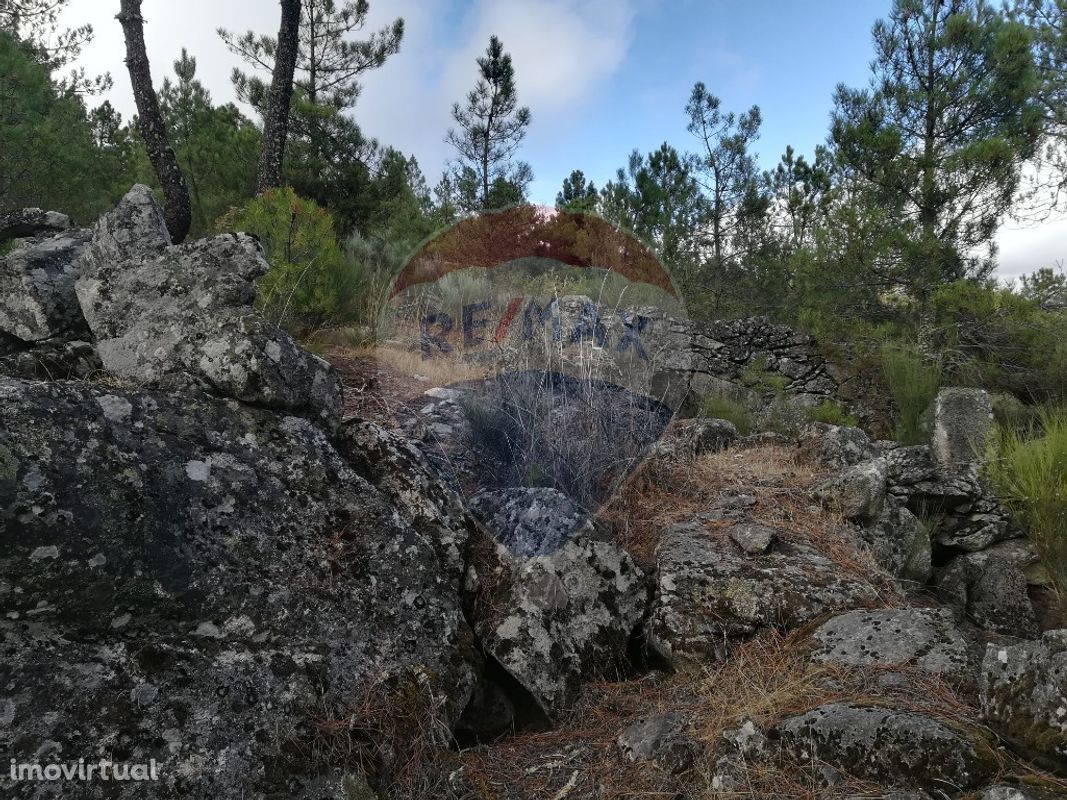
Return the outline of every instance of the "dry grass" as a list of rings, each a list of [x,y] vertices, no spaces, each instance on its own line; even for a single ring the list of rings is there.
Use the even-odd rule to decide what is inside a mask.
[[[903,601],[896,587],[866,552],[857,549],[843,533],[844,521],[815,502],[811,494],[813,487],[830,474],[799,458],[796,448],[785,444],[762,444],[752,447],[732,448],[689,461],[655,459],[645,463],[624,485],[599,516],[613,526],[621,542],[643,568],[654,566],[654,555],[661,533],[670,525],[694,519],[730,495],[747,494],[756,498],[756,504],[746,513],[749,520],[780,528],[786,541],[812,546],[848,573],[871,580],[887,605],[898,605]],[[729,526],[729,521],[705,523],[710,535]]]

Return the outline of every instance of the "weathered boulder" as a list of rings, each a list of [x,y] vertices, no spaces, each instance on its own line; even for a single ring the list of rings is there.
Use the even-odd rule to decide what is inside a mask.
[[[456,722],[474,682],[476,656],[459,600],[430,542],[403,520],[386,497],[347,465],[323,432],[307,420],[195,394],[179,396],[74,383],[23,382],[0,377],[0,596],[4,657],[0,661],[0,737],[19,760],[121,757],[134,763],[156,759],[163,780],[152,786],[155,797],[208,798],[254,795],[297,797],[337,796],[344,765],[331,759],[323,718],[346,721],[378,690],[406,695],[442,728]],[[97,783],[85,797],[103,797],[106,786]],[[344,747],[357,745],[343,723]]]
[[[983,457],[994,423],[992,402],[988,393],[983,389],[947,388],[940,391],[934,401],[933,414],[932,453],[939,464],[950,466],[975,463]]]
[[[58,380],[91,379],[102,374],[103,367],[93,345],[83,341],[58,339],[41,342],[28,346],[20,342],[6,352],[0,352],[0,375],[31,380]]]
[[[336,424],[341,415],[341,390],[338,378],[327,362],[301,349],[285,331],[264,319],[254,307],[255,289],[253,281],[269,269],[257,241],[244,234],[224,235],[171,247],[160,210],[146,187],[134,187],[117,208],[98,221],[91,244],[80,261],[82,274],[75,284],[77,296],[105,368],[114,375],[142,386],[181,389],[194,387],[244,402],[307,414],[328,425]]]
[[[1030,758],[1036,759],[1059,771],[1067,770],[1067,630],[1047,631],[1040,640],[1009,645],[988,644],[982,665],[979,688],[980,708],[986,723]]]
[[[920,713],[838,703],[831,703],[779,723],[767,733],[772,747],[776,744],[782,757],[803,763],[821,762],[860,778],[873,781],[884,787],[929,791],[937,796],[977,788],[996,772],[997,765],[992,749],[976,734],[959,729]]]
[[[738,438],[737,428],[729,421],[717,419],[699,418],[674,420],[668,427],[663,437],[653,448],[653,455],[672,456],[693,459],[705,453],[715,453],[727,448]]]
[[[687,733],[687,725],[683,716],[675,711],[639,719],[622,731],[617,738],[617,744],[624,757],[631,761],[647,761],[655,763],[659,768],[672,773],[684,773],[693,767],[701,749],[699,743]]]
[[[836,475],[819,484],[815,490],[816,497],[829,509],[839,513],[847,519],[858,522],[872,522],[878,519],[881,514],[886,497],[887,465],[884,458],[879,457],[867,460],[847,467]]]
[[[474,565],[468,578],[467,592],[479,597],[472,610],[472,625],[485,652],[527,691],[548,722],[555,722],[577,699],[583,680],[620,675],[626,670],[628,642],[647,610],[647,588],[645,577],[626,552],[613,543],[582,532],[551,553],[527,558],[512,556],[501,544],[494,555],[501,561],[495,569],[490,564]]]
[[[467,546],[474,522],[457,493],[445,485],[435,474],[422,453],[407,440],[373,423],[358,419],[345,421],[337,436],[337,448],[354,471],[380,491],[413,529],[433,546],[443,567],[457,590],[461,589],[467,558]]]
[[[469,500],[470,511],[484,524],[498,542],[504,545],[515,557],[526,557],[552,554],[581,531],[587,534],[593,530],[588,513],[558,489],[543,487],[515,487],[501,490],[483,490]]]
[[[802,457],[827,467],[849,467],[876,457],[880,454],[866,433],[859,428],[813,423],[802,432],[798,443]]]
[[[75,294],[75,282],[79,275],[78,261],[88,245],[90,237],[87,231],[71,230],[45,238],[32,239],[15,248],[0,260],[0,330],[26,343],[34,343],[57,338],[88,338],[88,330]]]
[[[973,685],[968,643],[958,629],[953,613],[943,608],[907,608],[895,610],[857,610],[837,616],[820,626],[813,634],[815,645],[812,655],[813,660],[848,666],[913,666],[956,682],[968,681]]]
[[[1039,630],[1036,615],[1028,593],[1030,571],[1038,559],[1035,551],[1027,543],[1016,540],[1001,543],[983,551],[962,554],[951,560],[937,577],[938,592],[943,600],[980,627],[1005,634],[1019,636],[1035,636]]]
[[[46,211],[39,208],[24,208],[0,215],[0,243],[5,243],[13,239],[48,235],[67,230],[71,227],[71,220],[67,215],[53,211]]]
[[[781,542],[764,555],[747,555],[732,541],[715,538],[698,523],[674,525],[666,530],[656,551],[656,586],[647,630],[649,645],[676,667],[699,666],[703,661],[725,658],[728,640],[746,637],[763,627],[794,628],[823,614],[873,603],[877,594],[868,583],[848,575],[810,547]]]
[[[932,549],[929,533],[921,521],[905,507],[892,501],[884,505],[880,516],[874,524],[853,529],[877,562],[888,572],[906,586],[922,586],[928,582],[932,574]]]

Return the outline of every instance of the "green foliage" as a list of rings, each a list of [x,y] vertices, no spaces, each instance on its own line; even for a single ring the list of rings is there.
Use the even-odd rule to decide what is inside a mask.
[[[382,322],[382,314],[392,282],[402,267],[405,259],[405,251],[386,238],[376,236],[364,237],[354,232],[344,243],[343,254],[357,287],[350,313],[353,322],[365,326],[371,331],[378,331]]]
[[[331,215],[312,201],[301,198],[289,187],[266,191],[239,209],[235,209],[220,220],[219,229],[245,231],[256,235],[262,243],[270,269],[258,282],[258,303],[266,315],[278,324],[302,334],[341,322],[351,317],[360,284],[360,276],[343,254],[338,244]]]
[[[934,326],[933,343],[941,355],[946,379],[953,384],[982,386],[990,390],[1010,392],[1032,403],[1057,402],[1067,396],[1067,314],[1062,310],[1045,310],[1026,297],[993,284],[960,281],[939,287],[932,293],[930,304]]]
[[[1041,554],[1048,573],[1060,595],[1067,595],[1067,411],[1061,408],[1042,413],[1039,427],[1033,428],[1027,436],[1012,428],[1002,428],[987,459],[987,474],[1013,516]]]
[[[914,445],[924,443],[927,437],[923,418],[936,396],[941,384],[941,367],[924,362],[914,347],[898,344],[889,344],[882,349],[882,359],[886,382],[897,409],[896,439],[904,445]]]
[[[772,394],[776,396],[782,395],[787,387],[789,382],[787,377],[769,369],[766,358],[762,356],[757,356],[745,366],[740,377],[740,382],[747,387],[763,394]]]
[[[697,415],[704,418],[726,420],[733,424],[741,435],[748,435],[753,431],[755,424],[752,413],[745,404],[724,394],[709,394],[700,399],[697,410]]]
[[[496,36],[491,36],[485,55],[477,59],[479,78],[473,90],[467,94],[465,105],[453,104],[452,115],[457,127],[449,130],[446,140],[456,148],[458,159],[449,183],[459,208],[466,212],[481,211],[504,207],[524,200],[526,187],[532,179],[532,171],[527,163],[512,160],[532,119],[529,108],[519,107],[512,59]]]
[[[125,146],[118,131],[90,119],[80,98],[71,91],[62,89],[50,78],[48,66],[37,62],[31,47],[0,31],[0,212],[20,207],[35,206],[67,213],[82,224],[92,220],[117,200],[115,174],[121,171],[122,159],[119,150]]]
[[[806,409],[806,414],[811,421],[840,426],[854,427],[858,425],[856,417],[850,414],[838,403],[828,400]]]
[[[557,209],[578,213],[592,213],[597,209],[598,193],[593,182],[586,179],[584,173],[580,170],[573,170],[571,174],[563,180],[561,190],[557,194],[555,204]]]

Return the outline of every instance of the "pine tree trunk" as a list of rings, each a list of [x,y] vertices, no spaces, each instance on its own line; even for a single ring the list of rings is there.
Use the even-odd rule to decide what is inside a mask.
[[[281,184],[281,171],[288,130],[288,124],[298,44],[301,0],[281,0],[281,18],[275,62],[264,122],[263,141],[257,170],[256,187],[258,193]]]
[[[121,9],[118,17],[123,29],[126,47],[126,60],[138,114],[138,123],[149,159],[163,189],[165,202],[164,214],[168,230],[173,243],[178,244],[186,238],[191,225],[191,205],[187,185],[169,141],[152,80],[143,34],[143,18],[141,14],[141,0],[121,0]]]

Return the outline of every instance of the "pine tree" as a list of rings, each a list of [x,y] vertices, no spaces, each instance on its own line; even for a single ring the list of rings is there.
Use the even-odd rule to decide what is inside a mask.
[[[561,191],[557,193],[555,204],[558,209],[571,212],[584,213],[590,213],[596,210],[598,199],[598,192],[593,182],[587,180],[582,170],[574,170],[568,177],[563,180]]]
[[[533,177],[528,163],[512,160],[532,119],[528,107],[519,107],[512,59],[496,36],[491,36],[485,56],[477,58],[479,79],[475,87],[467,96],[465,107],[456,102],[452,108],[452,115],[457,127],[449,130],[445,140],[456,148],[458,160],[454,170],[454,181],[459,186],[457,195],[461,209],[465,211],[487,210],[523,200],[526,187]]]
[[[93,25],[85,24],[72,28],[63,27],[60,21],[71,0],[1,0],[0,5],[0,31],[6,31],[17,39],[30,44],[38,61],[54,73],[68,66],[78,59],[84,47],[94,39]],[[112,80],[108,73],[91,78],[87,77],[83,68],[71,70],[66,77],[59,80],[61,90],[84,94],[99,94],[111,88]]]

